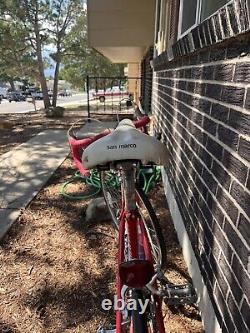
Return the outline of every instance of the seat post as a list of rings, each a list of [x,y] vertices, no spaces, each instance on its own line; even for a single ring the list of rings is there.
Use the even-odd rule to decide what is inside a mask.
[[[123,187],[123,192],[125,204],[125,210],[128,211],[133,211],[136,209],[135,196],[135,166],[133,162],[126,162],[128,161],[121,163],[122,173],[124,182]]]

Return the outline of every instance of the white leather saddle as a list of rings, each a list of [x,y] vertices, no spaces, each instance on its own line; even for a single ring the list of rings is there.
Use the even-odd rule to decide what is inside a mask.
[[[132,121],[128,119],[125,119],[120,122],[115,130],[110,134],[94,142],[85,149],[82,155],[82,162],[86,168],[90,169],[99,165],[104,165],[110,162],[124,160],[140,160],[144,164],[152,162],[158,165],[166,165],[168,161],[168,155],[166,146],[155,138],[145,134],[136,129]]]

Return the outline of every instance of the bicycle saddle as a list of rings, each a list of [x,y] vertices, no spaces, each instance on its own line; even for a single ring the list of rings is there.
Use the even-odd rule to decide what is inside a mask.
[[[139,160],[145,164],[151,162],[160,165],[166,165],[168,161],[168,155],[166,146],[155,138],[145,134],[136,129],[132,121],[128,119],[125,119],[120,122],[115,130],[110,134],[98,140],[87,147],[82,154],[82,162],[86,168],[90,169],[99,165],[104,165],[110,162],[124,160]]]

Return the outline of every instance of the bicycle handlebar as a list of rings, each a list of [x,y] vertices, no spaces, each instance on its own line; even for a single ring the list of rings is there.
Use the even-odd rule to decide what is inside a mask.
[[[73,158],[73,159],[78,170],[79,170],[82,175],[86,175],[90,172],[86,169],[85,169],[83,165],[81,160],[80,149],[86,148],[89,145],[95,141],[111,133],[112,132],[108,129],[107,129],[98,134],[98,135],[83,139],[79,140],[76,139],[70,136],[68,139],[70,146]]]
[[[134,124],[136,128],[142,128],[146,126],[150,121],[150,118],[147,116],[142,117],[141,119],[134,121]]]
[[[70,135],[68,139],[71,150],[73,157],[73,159],[77,168],[80,172],[82,175],[86,175],[90,172],[83,166],[83,164],[81,160],[81,149],[84,149],[92,143],[105,136],[111,133],[111,129],[105,129],[105,130],[98,134],[94,136],[88,138],[77,140],[71,136]],[[134,121],[134,124],[136,128],[143,128],[150,122],[150,118],[148,116],[144,116],[144,117],[136,121]]]

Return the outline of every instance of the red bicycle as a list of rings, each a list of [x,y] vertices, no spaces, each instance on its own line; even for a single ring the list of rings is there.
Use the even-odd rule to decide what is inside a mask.
[[[71,137],[69,139],[75,163],[82,174],[87,174],[89,169],[99,168],[103,192],[113,223],[118,232],[118,265],[116,283],[116,296],[124,306],[116,310],[116,326],[107,328],[101,327],[97,333],[165,333],[162,312],[162,298],[171,304],[193,303],[195,299],[194,291],[190,285],[173,285],[163,276],[162,269],[165,257],[165,249],[162,232],[156,215],[147,197],[137,185],[139,168],[143,165],[167,165],[168,155],[166,148],[161,142],[137,129],[144,127],[150,122],[149,117],[145,116],[141,119],[134,122],[128,119],[122,120],[113,131],[106,129],[98,135],[78,140]],[[111,174],[116,181],[117,186],[110,186],[109,178]],[[81,157],[81,148],[83,152]]]

